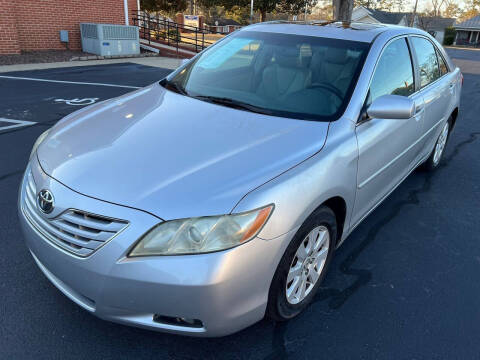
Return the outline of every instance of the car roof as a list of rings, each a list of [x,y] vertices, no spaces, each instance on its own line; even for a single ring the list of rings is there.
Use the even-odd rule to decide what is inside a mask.
[[[356,22],[324,22],[318,21],[302,22],[280,21],[273,21],[254,24],[243,28],[238,31],[252,31],[278,33],[308,36],[315,36],[356,41],[370,43],[380,34],[387,32],[394,36],[404,34],[427,34],[421,30],[414,28],[383,24],[376,24]]]

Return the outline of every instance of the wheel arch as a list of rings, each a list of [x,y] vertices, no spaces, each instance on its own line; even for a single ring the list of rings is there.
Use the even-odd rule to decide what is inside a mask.
[[[337,226],[337,231],[336,246],[341,241],[343,234],[345,226],[345,222],[347,213],[347,204],[344,198],[340,196],[334,196],[324,201],[320,206],[326,206],[330,208],[334,213],[336,218]]]
[[[458,112],[459,110],[457,106],[453,111],[450,116],[452,120],[452,130],[455,126],[458,115]]]

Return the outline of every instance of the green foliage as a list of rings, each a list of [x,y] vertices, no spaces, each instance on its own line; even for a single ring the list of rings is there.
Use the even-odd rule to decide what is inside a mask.
[[[271,12],[277,9],[280,11],[291,14],[299,14],[304,13],[306,3],[309,11],[314,7],[318,0],[254,0],[254,11],[260,12],[261,16],[261,21],[265,21],[267,13]],[[197,4],[208,9],[218,6],[222,6],[227,12],[234,11],[238,8],[237,12],[244,18],[246,13],[249,13],[250,7],[250,0],[197,0]],[[235,20],[243,23],[244,21]],[[243,8],[243,12],[239,10]]]
[[[162,30],[151,30],[151,37],[156,40],[165,40],[166,38],[166,31]]]
[[[250,9],[247,7],[233,6],[230,10],[225,11],[225,17],[228,18],[232,19],[236,21],[242,25],[248,25],[249,23],[250,13]]]
[[[405,0],[354,0],[354,7],[361,6],[372,9],[376,9],[381,10],[393,12],[404,12],[405,10],[409,10]]]
[[[170,15],[173,15],[178,12],[182,12],[186,10],[187,6],[187,0],[141,0],[141,9],[148,11],[154,12],[158,12]]]
[[[317,4],[317,0],[306,0],[302,1],[296,0],[281,0],[278,6],[279,11],[289,14],[295,15],[296,14],[303,14],[305,11],[305,6],[307,6],[307,13],[311,13],[312,8]]]
[[[455,28],[451,27],[449,27],[445,29],[444,38],[443,44],[448,46],[453,44],[455,38],[456,32]]]
[[[168,32],[168,37],[170,40],[171,41],[180,42],[181,40],[181,35],[178,29],[170,29]]]

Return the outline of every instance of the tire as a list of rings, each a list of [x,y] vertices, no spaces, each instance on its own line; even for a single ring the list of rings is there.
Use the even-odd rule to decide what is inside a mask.
[[[332,258],[335,247],[337,232],[336,218],[334,212],[326,206],[321,206],[310,215],[301,226],[286,249],[274,275],[270,288],[266,313],[266,317],[276,321],[286,321],[300,314],[312,300],[325,276],[329,264]],[[306,279],[306,284],[303,297],[302,298],[302,279]],[[310,252],[302,262],[299,255],[303,256]]]
[[[429,157],[422,166],[422,170],[429,171],[434,171],[439,165],[442,159],[446,145],[447,145],[451,129],[452,129],[452,118],[450,117],[443,127],[435,143],[435,145]]]

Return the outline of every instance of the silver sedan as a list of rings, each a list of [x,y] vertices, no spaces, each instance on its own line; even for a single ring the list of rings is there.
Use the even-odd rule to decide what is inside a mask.
[[[318,24],[264,23],[243,28],[208,48],[161,81],[124,96],[88,107],[66,117],[37,139],[22,182],[19,200],[19,215],[28,248],[41,270],[66,296],[91,313],[108,320],[151,329],[200,336],[221,336],[241,330],[266,316],[279,322],[296,316],[313,300],[335,251],[355,227],[417,167],[432,171],[439,166],[448,138],[456,123],[463,77],[434,38],[418,29],[361,24]]]

